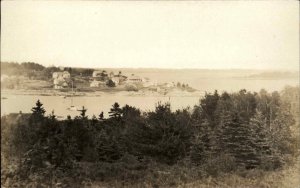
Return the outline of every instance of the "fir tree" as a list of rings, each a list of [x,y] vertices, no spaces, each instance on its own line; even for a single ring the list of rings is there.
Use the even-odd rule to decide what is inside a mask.
[[[99,114],[98,119],[101,121],[105,120],[104,119],[104,115],[103,111]]]
[[[39,99],[36,103],[36,106],[31,109],[32,113],[33,116],[38,117],[43,117],[46,111],[45,110],[43,107],[43,105],[40,101]]]
[[[92,125],[94,126],[97,122],[98,121],[96,116],[94,115],[93,114],[91,121]]]
[[[121,109],[119,104],[117,102],[115,103],[114,104],[110,110],[111,111],[107,113],[109,113],[109,117],[115,118],[119,119],[120,118],[122,113],[122,109]]]
[[[43,104],[39,101],[41,100],[38,100],[35,105],[36,106],[31,109],[32,113],[31,118],[32,116],[31,121],[39,122],[38,121],[43,118],[46,111],[43,106]]]
[[[255,144],[255,136],[254,138],[255,133],[254,130],[239,117],[238,113],[234,113],[231,115],[227,116],[223,119],[222,123],[223,129],[220,136],[221,141],[223,145],[224,150],[232,156],[235,157],[237,163],[247,168],[252,168],[258,165],[258,161],[257,157],[254,142]]]
[[[54,114],[54,110],[52,110],[51,115],[50,113],[49,117],[51,120],[55,120],[56,119],[56,115]]]
[[[270,159],[272,152],[270,136],[271,136],[270,132],[268,131],[267,122],[266,118],[263,116],[262,112],[258,111],[257,110],[253,118],[250,119],[250,121],[249,125],[255,132],[254,141],[256,153],[257,156],[259,161],[259,164],[262,165],[268,161],[270,161]]]
[[[80,113],[81,118],[87,118],[86,113],[87,109],[85,109],[84,105],[81,110],[77,110],[81,112]]]

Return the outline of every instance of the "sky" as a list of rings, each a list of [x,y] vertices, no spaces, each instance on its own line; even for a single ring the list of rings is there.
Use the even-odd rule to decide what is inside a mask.
[[[104,67],[123,68],[185,68],[194,69],[198,68],[213,69],[270,69],[299,70],[299,3],[295,1],[169,1],[57,1],[1,1],[1,61],[18,62],[34,62],[46,65],[99,68]]]

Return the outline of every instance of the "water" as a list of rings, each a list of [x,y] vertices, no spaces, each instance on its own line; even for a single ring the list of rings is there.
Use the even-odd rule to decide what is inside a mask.
[[[270,92],[282,90],[286,85],[295,86],[299,85],[299,81],[297,78],[283,79],[247,79],[241,78],[258,72],[252,71],[238,71],[234,70],[226,71],[217,70],[217,71],[208,70],[204,71],[196,70],[155,70],[123,69],[122,73],[126,75],[133,74],[139,75],[143,77],[147,77],[158,82],[181,82],[189,85],[201,91],[213,92],[215,90],[233,92],[243,89],[250,91],[258,91],[263,88]],[[155,110],[155,106],[159,101],[164,102],[170,102],[172,110],[181,109],[189,106],[192,107],[199,102],[201,95],[176,97],[160,96],[123,96],[119,94],[106,94],[96,97],[73,97],[73,105],[80,107],[84,106],[88,109],[87,114],[90,118],[93,114],[97,116],[102,110],[107,117],[108,112],[113,104],[117,102],[122,106],[126,104],[139,108],[143,111]],[[44,105],[47,114],[50,114],[53,109],[56,114],[64,118],[68,115],[74,116],[79,115],[79,111],[70,111],[66,109],[71,106],[71,98],[63,98],[59,96],[46,96],[18,95],[8,94],[2,93],[2,97],[6,97],[8,99],[1,99],[1,115],[12,113],[17,113],[21,111],[25,113],[29,112],[39,98]],[[116,72],[118,70],[112,70]]]
[[[172,110],[181,109],[189,106],[192,107],[199,102],[200,97],[168,97],[136,96],[125,96],[109,95],[109,94],[104,96],[90,97],[73,97],[73,105],[77,107],[81,107],[83,106],[88,109],[86,114],[90,117],[93,115],[99,115],[102,110],[107,118],[108,112],[112,105],[117,101],[122,107],[126,104],[137,107],[138,108],[145,112],[151,110],[155,110],[155,105],[159,102],[170,102]],[[11,113],[15,113],[21,111],[24,113],[28,113],[35,104],[38,99],[43,103],[46,111],[46,114],[50,114],[53,109],[56,114],[64,117],[65,119],[68,114],[72,117],[79,115],[79,111],[73,111],[67,110],[71,104],[71,98],[63,98],[59,96],[43,96],[21,95],[5,95],[6,99],[1,101],[1,115]]]

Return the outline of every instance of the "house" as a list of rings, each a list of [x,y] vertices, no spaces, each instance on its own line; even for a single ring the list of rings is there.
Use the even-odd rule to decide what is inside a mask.
[[[54,89],[60,89],[65,88],[69,86],[70,74],[68,71],[65,71],[61,72],[54,72],[52,76],[53,78]]]
[[[55,79],[61,77],[62,77],[63,73],[62,75],[62,72],[53,72],[52,78]]]
[[[53,72],[52,78],[56,79],[57,78],[62,77],[66,79],[71,77],[70,73],[68,71],[65,71],[61,72]]]
[[[93,80],[102,81],[107,81],[109,79],[108,76],[107,72],[105,70],[101,71],[97,70],[98,71],[94,71],[92,75],[93,79]]]
[[[62,77],[58,77],[60,78],[54,79],[53,83],[54,85],[54,89],[58,89],[67,88],[69,85],[67,81],[68,80],[66,80]]]
[[[133,74],[127,78],[126,83],[143,83],[143,78],[140,77]]]
[[[54,89],[62,89],[64,88],[60,85],[54,85]]]
[[[114,85],[119,85],[120,84],[120,80],[119,77],[112,77],[111,80],[116,84]]]
[[[103,86],[101,87],[106,86],[106,83],[102,81],[93,80],[90,84],[90,87],[100,87]]]
[[[63,74],[63,78],[67,79],[71,77],[70,73],[68,71],[64,71]]]
[[[96,78],[97,77],[101,77],[101,74],[107,71],[102,71],[96,70],[98,71],[94,71],[92,75],[92,77]]]
[[[124,83],[127,79],[127,77],[123,75],[121,75],[120,73],[117,75],[113,75],[115,76],[110,79],[114,82],[114,83],[119,85]]]

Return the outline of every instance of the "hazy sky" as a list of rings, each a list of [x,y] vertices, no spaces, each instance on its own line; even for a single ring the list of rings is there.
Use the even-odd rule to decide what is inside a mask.
[[[225,2],[219,1],[204,1],[200,2],[192,1],[185,2],[181,1],[161,1],[123,2],[119,1],[111,2],[103,1],[99,2],[95,1],[28,1],[24,2],[16,1],[1,1],[2,16],[1,21],[1,61],[14,61],[19,62],[30,61],[42,64],[46,66],[53,65],[84,67],[145,67],[168,68],[240,68],[263,69],[283,69],[298,70],[299,64],[299,3],[295,1],[229,1]]]

